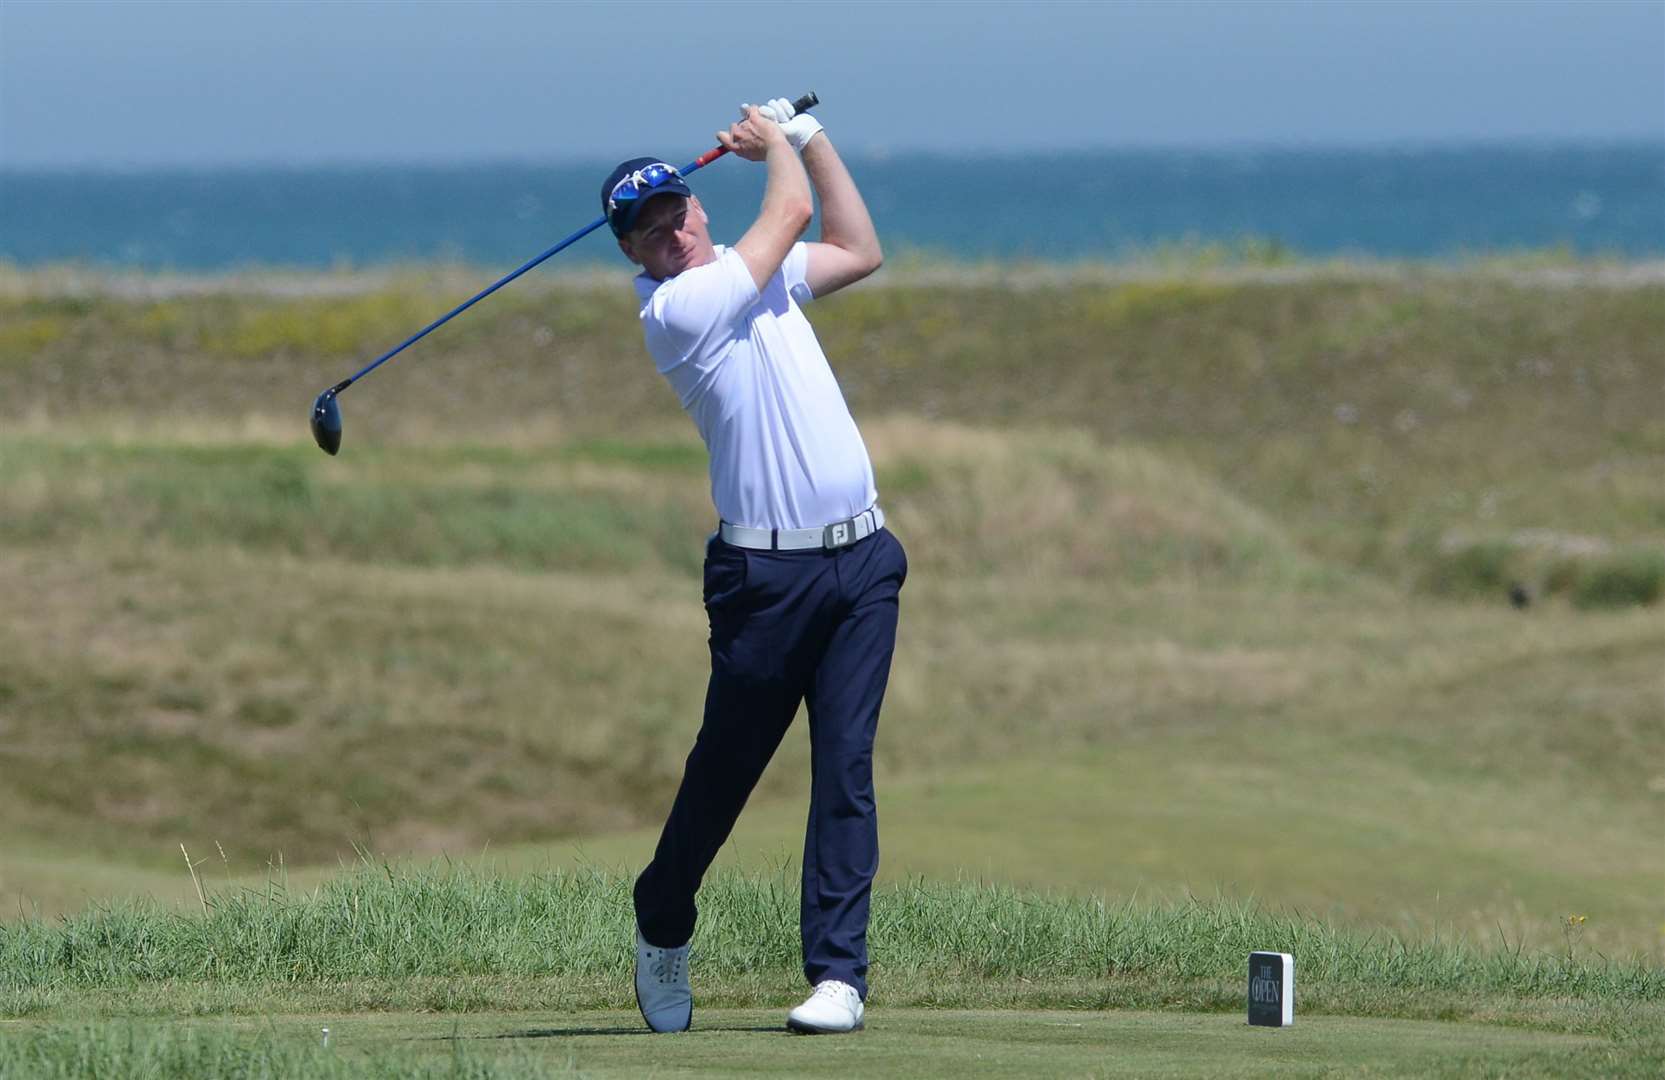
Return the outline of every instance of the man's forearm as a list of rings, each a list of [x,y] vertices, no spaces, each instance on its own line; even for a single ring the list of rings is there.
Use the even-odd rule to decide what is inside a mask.
[[[864,257],[875,267],[882,261],[882,252],[873,222],[856,185],[826,134],[822,132],[805,146],[802,152],[802,160],[809,179],[820,199],[822,220],[821,242]]]
[[[788,217],[796,216],[793,211],[806,205],[813,212],[810,184],[805,167],[782,139],[780,147],[770,152],[765,161],[767,172],[765,190],[759,213],[760,218],[785,211]]]
[[[793,245],[799,240],[813,216],[813,201],[805,169],[779,128],[771,121],[761,121],[768,124],[769,135],[763,136],[763,142],[769,144],[762,157],[767,169],[766,186],[758,217],[734,246],[760,291],[780,267]],[[749,121],[730,130],[742,132],[744,155],[750,160],[758,160],[757,130]],[[722,145],[729,146],[733,136]]]

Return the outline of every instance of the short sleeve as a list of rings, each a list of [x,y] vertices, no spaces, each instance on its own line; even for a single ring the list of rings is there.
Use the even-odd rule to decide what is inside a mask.
[[[789,251],[782,265],[782,272],[786,288],[800,305],[815,299],[807,281],[808,245],[802,241],[798,241]]]
[[[759,291],[738,251],[730,248],[709,264],[687,270],[661,284],[644,303],[641,315],[650,348],[662,373],[670,370],[703,350],[712,341],[723,336],[758,299]]]

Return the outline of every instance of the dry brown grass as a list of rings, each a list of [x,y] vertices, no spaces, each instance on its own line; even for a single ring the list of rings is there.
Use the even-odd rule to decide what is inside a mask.
[[[1087,830],[1033,851],[1009,836],[1008,858],[1039,871],[1049,858],[1104,858],[1093,814],[1132,812],[1086,782],[1044,806],[997,782],[1008,773],[1040,786],[1058,761],[1143,761],[1160,814],[1131,816],[1126,850],[1189,874],[1186,851],[1238,866],[1214,822],[1245,812],[1232,778],[1295,770],[1314,883],[1329,859],[1370,889],[1388,888],[1395,856],[1418,887],[1461,879],[1475,913],[1504,911],[1516,895],[1485,875],[1533,873],[1526,791],[1556,814],[1555,857],[1625,898],[1645,893],[1665,789],[1665,644],[1657,608],[1584,613],[1554,601],[1518,613],[1490,593],[1458,602],[1428,594],[1417,575],[1446,536],[1580,535],[1619,549],[1665,536],[1658,291],[1590,292],[1412,279],[1079,284],[1024,297],[991,285],[871,290],[823,306],[816,317],[878,464],[883,501],[913,566],[879,752],[882,774],[902,788],[977,776],[990,796]],[[236,361],[201,344],[241,326],[237,296],[30,310],[62,323],[52,343],[0,362],[0,845],[0,886],[50,879],[58,850],[66,876],[100,884],[103,859],[179,874],[177,842],[205,852],[218,839],[241,865],[335,859],[353,843],[430,853],[651,827],[668,803],[700,710],[706,663],[695,566],[711,517],[698,443],[637,350],[626,299],[564,286],[494,308],[466,333],[346,396],[347,447],[332,460],[309,447],[299,414],[347,358],[289,346]],[[790,738],[757,798],[796,830],[806,751]],[[1629,898],[1619,941],[1653,940]],[[1576,876],[1534,878],[1533,904],[1570,887]],[[946,813],[1000,817],[967,790]],[[1414,846],[1444,821],[1461,834],[1447,846]]]

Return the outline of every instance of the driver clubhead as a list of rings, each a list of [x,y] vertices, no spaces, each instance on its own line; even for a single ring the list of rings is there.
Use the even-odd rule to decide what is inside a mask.
[[[336,455],[340,447],[342,435],[342,420],[335,387],[321,393],[315,401],[311,415],[311,429],[318,446],[332,456]]]

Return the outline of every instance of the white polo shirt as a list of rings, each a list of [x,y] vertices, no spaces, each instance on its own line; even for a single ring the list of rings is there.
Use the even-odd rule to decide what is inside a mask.
[[[644,273],[635,278],[647,348],[696,425],[709,451],[712,499],[720,517],[731,524],[774,529],[817,527],[853,516],[875,504],[877,494],[870,459],[840,389],[800,304],[813,299],[805,280],[808,249],[800,241],[760,293],[739,253],[717,245],[715,261],[659,282]]]

